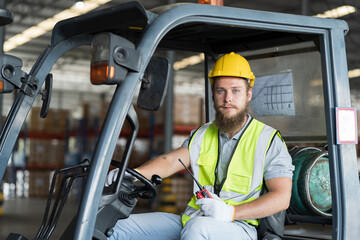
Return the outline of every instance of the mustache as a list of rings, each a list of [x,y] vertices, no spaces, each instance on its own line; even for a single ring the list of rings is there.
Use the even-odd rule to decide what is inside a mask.
[[[218,108],[225,108],[229,107],[236,108],[237,110],[237,106],[230,104],[222,104],[224,105],[219,105]]]

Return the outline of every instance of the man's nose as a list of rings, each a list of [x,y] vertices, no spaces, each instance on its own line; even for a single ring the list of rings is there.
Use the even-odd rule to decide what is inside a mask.
[[[227,102],[227,103],[232,101],[232,97],[231,92],[226,92],[225,97],[225,102]]]

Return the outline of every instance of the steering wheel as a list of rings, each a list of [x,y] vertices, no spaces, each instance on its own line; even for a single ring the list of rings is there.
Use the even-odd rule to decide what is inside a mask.
[[[108,187],[105,187],[100,202],[98,211],[93,235],[93,239],[102,240],[106,240],[112,233],[112,229],[118,220],[128,218],[137,202],[136,198],[153,199],[157,194],[156,185],[161,184],[162,180],[158,175],[153,175],[150,181],[141,174],[133,169],[127,167],[126,171],[132,176],[139,180],[141,182],[133,182],[133,180],[125,177],[119,185],[119,178],[120,174],[118,174],[118,179]],[[73,220],[62,235],[61,239],[69,239],[74,236],[76,224],[76,215]],[[122,166],[120,162],[112,160],[110,164],[122,170]]]
[[[145,177],[139,172],[131,168],[126,168],[126,172],[127,172],[141,182],[144,185],[139,185],[137,182],[133,183],[135,187],[131,189],[131,193],[128,194],[128,198],[140,198],[149,200],[155,198],[157,194],[157,191],[156,186],[161,184],[162,180],[160,176],[156,175],[152,176],[151,180],[149,180]],[[121,169],[121,163],[117,161],[112,160],[110,165],[112,165],[120,169]],[[125,176],[121,184],[126,184],[126,180]],[[116,192],[118,192],[119,188],[120,188],[119,184],[118,184]]]
[[[144,184],[139,186],[136,182],[134,183],[135,187],[131,196],[149,200],[156,198],[157,192],[156,186],[161,184],[163,182],[162,181],[161,177],[157,175],[153,175],[151,179],[152,180],[149,180],[140,173],[137,171],[131,168],[126,168],[126,172],[127,172],[134,177]]]

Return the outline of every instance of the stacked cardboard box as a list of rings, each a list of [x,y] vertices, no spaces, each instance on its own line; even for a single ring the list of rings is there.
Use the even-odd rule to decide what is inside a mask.
[[[66,148],[65,147],[65,141],[56,139],[52,140],[46,139],[30,139],[30,150],[28,158],[28,167],[55,168],[64,166],[65,152]]]
[[[33,107],[30,112],[30,116],[29,129],[30,131],[39,132],[43,131],[45,119],[40,117],[40,108]]]
[[[67,131],[68,122],[70,117],[70,113],[69,110],[59,109],[57,110],[56,111],[55,124],[56,126],[54,130],[59,133],[65,133],[66,129]]]
[[[40,198],[47,197],[49,193],[50,184],[51,178],[50,180],[51,174],[49,171],[35,170],[30,170],[29,173],[29,197],[38,197]]]
[[[41,109],[39,108],[32,108],[31,110],[30,119],[29,130],[32,131],[36,132],[57,133],[63,133],[66,131],[67,123],[70,114],[68,110],[59,109],[55,110],[54,109],[50,109],[45,119],[40,117],[40,113]]]
[[[133,106],[138,118],[140,131],[149,131],[153,124],[159,125],[163,125],[164,119],[163,114],[164,116],[164,107],[161,108],[157,111],[152,111],[144,110],[139,108],[135,102]],[[104,101],[101,103],[101,107],[99,119],[99,126],[102,126],[103,123],[110,103]],[[130,130],[130,124],[126,119],[123,126],[123,130],[127,131]]]
[[[204,106],[202,98],[200,96],[192,95],[176,95],[174,99],[174,125],[198,126],[203,122],[204,122]]]
[[[49,195],[50,189],[53,179],[55,171],[43,170],[38,170],[30,169],[32,170],[28,170],[28,179],[29,183],[28,194],[29,197],[43,198],[47,198]],[[63,173],[59,173],[56,177],[54,188],[52,193],[53,198],[56,198],[59,193],[61,184],[63,179],[64,175]],[[81,179],[77,179],[72,185],[71,189],[68,195],[69,197],[73,197],[74,193],[78,190],[76,186],[77,185],[82,182],[78,181],[79,180],[83,180]],[[64,185],[62,190],[62,194],[65,189],[66,185]]]

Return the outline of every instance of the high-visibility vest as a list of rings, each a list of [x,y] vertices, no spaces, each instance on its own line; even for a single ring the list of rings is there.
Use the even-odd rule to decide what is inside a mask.
[[[259,197],[263,184],[263,180],[264,162],[267,151],[276,133],[280,136],[277,130],[260,122],[255,119],[251,119],[247,125],[240,138],[229,164],[225,181],[221,187],[218,196],[228,204],[233,205],[238,205],[252,201]],[[216,183],[216,170],[218,162],[218,149],[219,135],[218,130],[213,123],[207,123],[198,129],[193,135],[189,143],[190,161],[193,173],[200,183],[204,187],[214,193],[214,187]],[[184,227],[188,220],[200,214],[200,206],[195,204],[197,199],[194,194],[182,216],[182,222]],[[256,218],[245,221],[251,224],[257,226],[259,222]],[[194,185],[194,193],[199,189]]]

